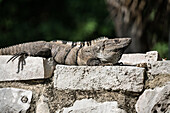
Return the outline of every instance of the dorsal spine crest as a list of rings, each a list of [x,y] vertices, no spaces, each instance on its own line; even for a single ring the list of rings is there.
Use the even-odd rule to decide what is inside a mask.
[[[90,46],[94,44],[99,41],[107,40],[109,38],[105,37],[101,37],[90,41],[84,41],[80,42],[82,41],[74,42],[70,41],[56,40],[50,42],[53,42],[61,44],[65,44],[69,45],[73,47],[76,47],[74,46],[79,47]]]

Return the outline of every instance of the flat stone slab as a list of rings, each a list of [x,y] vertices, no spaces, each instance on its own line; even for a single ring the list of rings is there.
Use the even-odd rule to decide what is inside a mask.
[[[135,106],[137,113],[170,113],[170,83],[167,83],[165,86],[161,87],[157,87],[153,89],[149,89],[145,90],[143,94],[141,95],[137,101],[136,105]]]
[[[143,85],[144,77],[144,73],[145,69],[143,68],[128,66],[83,66],[70,66],[58,65],[57,64],[56,69],[54,72],[54,87],[63,90],[67,89],[78,90],[94,90],[92,89],[99,90],[104,89],[119,90],[123,90],[137,92],[141,92],[143,88],[144,84]]]
[[[131,54],[123,54],[120,60],[118,61],[120,62],[124,63],[122,64],[131,65],[136,65],[142,63],[147,63],[160,60],[159,55],[157,51],[149,51],[151,52],[146,52],[146,54],[137,53]]]
[[[148,70],[149,68],[148,72],[149,74],[154,75],[166,74],[170,75],[170,60],[166,60],[168,61],[157,61],[150,63],[147,64]]]
[[[83,100],[79,100],[75,101],[75,102],[72,107],[64,108],[61,110],[56,111],[56,113],[126,113],[126,111],[122,109],[118,108],[118,105],[116,101],[109,102],[99,103],[92,99],[81,99]]]
[[[47,59],[44,59],[40,57],[29,57],[25,59],[26,63],[26,65],[24,65],[24,69],[17,73],[18,69],[18,59],[17,59],[12,62],[10,61],[8,64],[7,61],[13,56],[7,55],[1,55],[0,58],[0,81],[6,81],[23,80],[38,79],[42,79],[51,77],[53,72],[54,66],[52,62]]]
[[[32,91],[22,89],[12,88],[0,88],[0,113],[26,113],[26,112],[30,106],[30,104],[32,97]]]

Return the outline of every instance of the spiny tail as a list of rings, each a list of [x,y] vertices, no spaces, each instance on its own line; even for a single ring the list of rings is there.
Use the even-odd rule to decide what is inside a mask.
[[[13,46],[12,46],[0,49],[0,55],[13,55],[17,53],[17,52],[21,52],[22,48],[21,50],[22,46],[22,44],[17,45]]]
[[[5,48],[1,48],[0,51],[0,55],[13,55],[17,53],[20,53],[26,51],[31,51],[36,49],[38,45],[43,45],[44,43],[44,41],[39,41],[35,42],[30,42],[16,45],[7,47]]]

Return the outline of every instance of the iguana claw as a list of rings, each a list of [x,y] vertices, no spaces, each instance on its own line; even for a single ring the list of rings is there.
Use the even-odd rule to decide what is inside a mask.
[[[23,65],[27,64],[26,63],[26,61],[25,60],[28,55],[26,52],[23,52],[15,54],[7,61],[7,63],[11,61],[13,62],[15,59],[19,57],[18,65],[18,69],[17,73],[19,73],[20,69],[20,64],[21,66],[21,70],[23,70]]]

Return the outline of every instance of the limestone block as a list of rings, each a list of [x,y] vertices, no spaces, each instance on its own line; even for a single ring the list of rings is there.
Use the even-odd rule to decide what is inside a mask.
[[[146,63],[150,62],[157,61],[160,59],[159,56],[158,52],[156,51],[149,51],[151,52],[147,52],[146,54],[137,53],[133,54],[123,54],[120,60],[118,61],[121,62],[124,64],[129,65],[136,65],[142,63]]]
[[[48,99],[42,95],[41,94],[40,98],[37,103],[36,109],[36,113],[50,113],[48,103],[47,104],[48,100]]]
[[[79,100],[75,101],[75,102],[72,107],[64,108],[61,110],[55,112],[58,113],[125,113],[127,112],[122,109],[118,108],[118,105],[116,101],[109,102],[99,103],[92,99],[82,99],[84,100]]]
[[[170,60],[166,60],[168,61],[157,61],[150,63],[146,64],[149,66],[147,66],[149,70],[148,71],[149,74],[153,75],[168,74],[170,75]]]
[[[30,106],[30,104],[32,97],[32,91],[22,89],[10,88],[0,88],[0,113],[26,113],[26,112]]]
[[[53,72],[54,67],[53,62],[47,59],[44,59],[40,57],[29,57],[25,59],[26,61],[26,65],[24,65],[24,69],[17,73],[18,67],[18,59],[17,59],[12,62],[7,63],[7,61],[13,56],[7,55],[1,55],[0,58],[0,81],[5,81],[22,80],[39,79],[47,78],[51,77],[51,76]]]
[[[139,98],[135,106],[137,113],[170,113],[170,105],[169,107],[170,103],[170,83],[168,83],[168,84],[162,87],[157,87],[152,90],[153,89],[148,89],[144,91],[144,92]]]
[[[109,90],[107,89],[116,90],[124,90],[129,91],[138,92],[142,91],[143,88],[144,74],[145,69],[143,68],[128,66],[68,66],[58,65],[57,64],[56,69],[54,72],[54,87],[59,89],[66,90],[64,89],[81,90],[94,90],[92,89],[99,90],[104,89]]]

